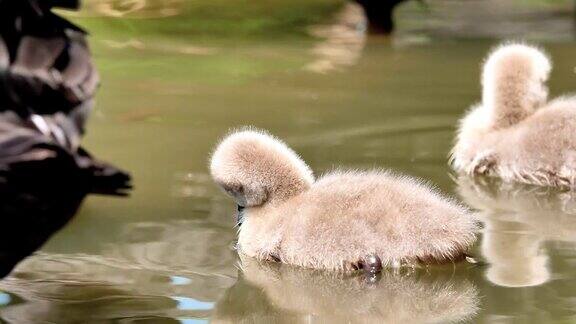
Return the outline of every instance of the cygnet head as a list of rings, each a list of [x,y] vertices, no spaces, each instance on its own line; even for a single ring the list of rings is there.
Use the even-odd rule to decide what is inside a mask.
[[[252,129],[246,129],[234,132],[225,137],[217,147],[211,158],[210,171],[213,178],[228,194],[234,198],[239,206],[246,207],[260,206],[265,203],[283,201],[308,189],[314,181],[314,177],[312,171],[300,157],[282,141],[263,131]]]
[[[508,43],[500,46],[490,53],[484,65],[482,77],[483,92],[482,99],[484,108],[489,110],[492,127],[499,128],[513,125],[530,115],[538,108],[547,102],[548,90],[546,84],[551,68],[551,62],[543,51],[535,47],[519,43]]]

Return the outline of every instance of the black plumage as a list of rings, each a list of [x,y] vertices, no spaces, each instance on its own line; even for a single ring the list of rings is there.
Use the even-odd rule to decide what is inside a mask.
[[[51,114],[57,112],[67,112],[94,96],[99,80],[97,72],[92,63],[83,30],[51,12],[42,0],[0,0],[0,64],[0,110],[14,110],[24,117],[33,112],[39,114]]]
[[[129,174],[109,164],[97,160],[80,146],[87,119],[93,105],[93,99],[99,84],[99,77],[93,62],[86,39],[85,31],[50,11],[55,6],[78,8],[78,0],[0,0],[0,220],[2,224],[0,232],[0,278],[8,274],[17,263],[38,248],[71,219],[86,195],[92,193],[124,196],[131,188]]]
[[[363,8],[368,21],[369,29],[370,33],[385,34],[391,34],[394,28],[393,12],[396,6],[406,0],[356,0]]]
[[[74,168],[82,169],[85,182],[100,182],[89,177],[110,177],[116,180],[118,188],[125,189],[129,187],[130,177],[125,172],[92,158],[80,145],[86,122],[93,105],[93,99],[99,84],[99,76],[93,63],[86,39],[86,33],[80,28],[51,12],[53,6],[78,7],[78,1],[64,0],[0,0],[0,96],[0,169],[10,170],[15,163],[41,163],[45,160],[68,155],[66,159],[75,162]],[[47,150],[52,154],[38,154],[34,152]]]

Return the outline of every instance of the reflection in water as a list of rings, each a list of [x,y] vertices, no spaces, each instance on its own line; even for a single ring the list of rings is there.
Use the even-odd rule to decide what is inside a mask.
[[[178,323],[167,310],[174,309],[177,302],[167,297],[150,295],[139,295],[120,286],[94,282],[30,282],[22,285],[27,289],[15,293],[21,301],[0,309],[0,318],[6,322],[15,323],[69,323],[106,322],[128,318],[132,321],[152,320],[156,323]]]
[[[12,180],[14,172],[0,176],[0,214],[2,218],[0,234],[0,279],[10,273],[17,263],[32,253],[46,242],[53,234],[64,226],[75,214],[86,193],[76,187],[64,185],[56,190],[44,187],[46,183],[53,183],[53,175],[66,178],[66,174],[61,172],[66,170],[50,168],[45,163],[28,170],[33,172],[39,171],[35,180],[41,182],[37,185]]]
[[[154,222],[141,222],[130,224],[124,227],[121,235],[124,239],[124,244],[112,244],[106,247],[104,254],[116,258],[124,260],[144,268],[166,271],[196,271],[202,273],[210,273],[228,277],[234,276],[233,266],[236,261],[236,253],[230,247],[236,236],[235,231],[229,224],[218,224],[214,222],[207,222],[200,220],[178,220],[176,221]]]
[[[205,189],[200,189],[204,180],[203,175],[184,173],[177,177],[179,181],[177,187],[196,186],[197,198],[193,207],[202,210],[201,217],[194,217],[195,209],[183,219],[165,219],[161,221],[136,221],[128,224],[118,213],[109,218],[99,214],[98,222],[102,221],[105,231],[122,230],[117,234],[122,239],[110,241],[104,232],[98,232],[98,224],[88,230],[92,233],[100,233],[94,238],[86,238],[90,243],[83,242],[84,238],[76,238],[74,244],[87,245],[98,250],[98,254],[40,252],[22,262],[12,275],[0,282],[0,287],[11,299],[7,306],[0,306],[0,318],[14,320],[19,323],[51,322],[60,323],[64,319],[68,322],[104,322],[127,319],[131,321],[148,320],[152,323],[203,320],[210,316],[215,303],[236,280],[236,253],[230,247],[236,235],[230,221],[230,213],[220,200],[203,204],[201,198],[207,195]]]
[[[573,40],[575,35],[574,22],[574,2],[569,0],[553,1],[513,1],[491,0],[470,1],[436,0],[434,1],[426,1],[427,10],[408,5],[400,7],[396,12],[396,20],[399,24],[398,32],[403,35],[415,32],[432,36],[436,38],[456,38],[479,39],[483,38],[498,39],[514,39]]]
[[[178,318],[204,319],[209,316],[214,306],[212,301],[218,299],[235,279],[217,275],[188,272],[181,272],[176,275],[172,269],[149,268],[120,259],[93,255],[77,254],[64,255],[40,253],[26,260],[12,276],[0,282],[0,289],[9,293],[8,297],[15,300],[0,308],[0,318],[11,322],[24,323],[52,322],[59,323],[63,320],[67,322],[97,322],[127,319],[131,321],[146,320],[157,322],[177,322]]]
[[[362,276],[344,276],[333,273],[295,268],[285,265],[260,263],[252,259],[247,258],[242,261],[242,274],[239,280],[217,304],[212,320],[216,323],[340,323],[421,323],[454,322],[470,319],[478,312],[479,302],[476,286],[454,273],[398,273],[384,272],[378,281]]]
[[[359,59],[362,53],[364,47],[366,35],[366,20],[363,14],[362,9],[359,5],[352,3],[348,3],[337,16],[334,24],[326,26],[316,26],[311,29],[311,34],[325,40],[314,46],[312,52],[317,59],[307,65],[305,69],[313,72],[326,73],[340,68],[354,65]]]
[[[576,237],[576,196],[571,192],[563,192],[548,188],[536,187],[517,184],[504,183],[496,179],[475,179],[460,176],[458,190],[463,199],[470,205],[480,211],[477,215],[485,226],[482,243],[482,253],[490,265],[486,274],[487,278],[495,284],[508,287],[524,287],[541,285],[551,279],[550,270],[548,266],[548,257],[544,249],[544,243],[549,240],[574,242]]]
[[[117,226],[123,229],[119,234],[123,241],[99,242],[105,238],[96,239],[103,247],[98,255],[78,253],[61,254],[40,252],[24,261],[11,276],[0,282],[0,289],[8,293],[10,301],[7,306],[0,307],[0,318],[21,323],[52,322],[60,323],[64,318],[68,322],[103,322],[126,319],[131,321],[148,320],[155,323],[204,320],[210,316],[215,303],[236,280],[236,253],[229,247],[236,236],[230,222],[229,210],[223,209],[221,200],[207,206],[211,211],[211,215],[195,218],[189,215],[183,220],[165,220],[161,222],[143,221],[120,225],[113,220],[106,220],[106,228]],[[187,174],[178,177],[187,186],[201,186],[203,176]],[[196,208],[200,205],[197,199]]]
[[[157,18],[175,16],[179,14],[184,3],[184,0],[94,0],[90,1],[86,1],[85,10],[107,16],[121,18]]]
[[[123,49],[130,48],[138,50],[146,50],[162,52],[172,52],[187,55],[209,55],[217,53],[218,49],[214,47],[209,47],[186,44],[188,45],[179,45],[171,44],[167,45],[160,42],[151,43],[147,43],[139,39],[132,38],[125,41],[121,41],[110,39],[103,40],[104,44],[111,48],[118,49]]]

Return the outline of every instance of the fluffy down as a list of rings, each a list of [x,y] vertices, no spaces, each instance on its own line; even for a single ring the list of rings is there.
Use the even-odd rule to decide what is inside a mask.
[[[366,257],[372,257],[384,266],[395,266],[451,262],[463,259],[467,248],[474,242],[476,226],[466,209],[420,181],[386,171],[336,171],[323,176],[314,183],[310,170],[299,157],[282,142],[264,133],[251,130],[233,133],[220,144],[212,159],[211,170],[214,180],[240,203],[249,202],[243,212],[244,221],[239,231],[239,252],[263,260],[272,260],[309,268],[341,270],[353,270],[365,267]],[[233,191],[230,187],[242,187],[250,190]],[[260,192],[272,192],[266,196]]]
[[[483,78],[483,100],[480,104],[474,105],[460,122],[456,142],[451,154],[451,163],[456,171],[470,175],[483,175],[499,177],[506,181],[548,186],[574,188],[576,184],[576,97],[562,97],[546,103],[547,91],[544,83],[547,79],[551,64],[544,53],[534,47],[520,44],[509,44],[499,48],[490,55],[484,67]]]

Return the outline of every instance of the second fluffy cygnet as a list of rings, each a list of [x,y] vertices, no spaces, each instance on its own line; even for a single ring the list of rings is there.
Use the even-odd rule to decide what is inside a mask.
[[[482,102],[472,107],[460,123],[456,143],[451,156],[452,165],[459,172],[471,175],[485,175],[499,177],[506,181],[557,187],[576,188],[576,97],[563,97],[547,102],[548,91],[546,84],[551,67],[551,63],[545,53],[533,46],[512,43],[500,46],[489,55],[483,67],[482,80]]]
[[[376,273],[384,267],[452,262],[462,260],[468,247],[474,242],[476,225],[465,208],[416,179],[379,170],[365,171],[337,171],[329,173],[316,180],[311,170],[300,157],[280,140],[263,131],[255,130],[242,130],[228,135],[217,147],[211,159],[210,171],[215,181],[230,195],[234,197],[243,214],[243,222],[239,230],[239,252],[263,260],[277,261],[308,268],[339,270],[347,271],[361,269]]]

